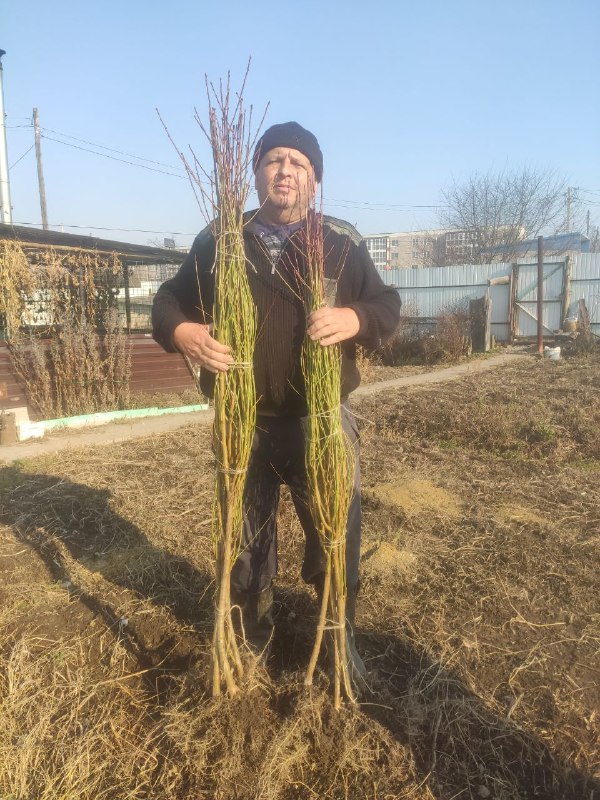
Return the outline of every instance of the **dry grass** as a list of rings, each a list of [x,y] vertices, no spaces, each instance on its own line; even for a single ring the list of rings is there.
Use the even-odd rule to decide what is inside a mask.
[[[206,398],[199,394],[195,388],[183,390],[179,392],[172,391],[152,392],[138,392],[130,395],[129,408],[149,408],[153,407],[168,408],[199,404],[208,402]]]
[[[0,797],[54,800],[84,797],[249,800],[452,798],[597,800],[600,790],[598,658],[600,639],[598,560],[600,544],[600,463],[597,445],[599,358],[551,363],[531,360],[442,386],[373,396],[360,404],[364,501],[363,585],[358,616],[358,643],[372,674],[373,691],[357,708],[333,712],[325,673],[308,694],[301,685],[312,642],[317,604],[298,578],[303,537],[286,496],[280,514],[281,561],[276,596],[276,635],[267,674],[257,669],[248,676],[248,692],[235,700],[210,700],[207,685],[212,616],[212,557],[210,541],[212,465],[208,430],[189,427],[170,434],[114,446],[63,453],[0,471],[3,525],[0,529],[0,629]],[[523,440],[523,425],[539,417],[555,431],[552,439]]]

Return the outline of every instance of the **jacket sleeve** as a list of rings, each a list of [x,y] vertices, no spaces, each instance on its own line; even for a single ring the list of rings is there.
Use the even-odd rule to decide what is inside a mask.
[[[357,344],[370,348],[378,348],[391,336],[398,325],[400,318],[401,300],[398,292],[395,288],[385,285],[372,260],[364,241],[359,244],[351,246],[349,254],[349,268],[347,272],[349,297],[345,303],[342,298],[342,304],[353,309],[359,318],[360,326],[359,331],[354,340]]]
[[[175,276],[162,284],[155,295],[152,310],[152,337],[168,352],[176,352],[173,342],[173,332],[181,322],[190,322],[207,323],[212,321],[212,312],[214,293],[212,270],[215,252],[214,240],[208,227],[197,236],[192,247]]]

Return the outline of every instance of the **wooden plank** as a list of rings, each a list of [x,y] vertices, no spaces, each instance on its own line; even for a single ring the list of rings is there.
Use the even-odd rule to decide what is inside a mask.
[[[470,300],[469,305],[469,310],[472,348],[474,352],[488,352],[491,346],[491,301],[488,294],[480,298]]]

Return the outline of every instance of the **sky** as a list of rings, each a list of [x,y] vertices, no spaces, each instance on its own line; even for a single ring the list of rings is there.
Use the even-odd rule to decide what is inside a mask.
[[[157,108],[179,149],[192,148],[203,165],[210,165],[210,153],[194,117],[194,108],[206,120],[205,75],[214,82],[231,74],[232,86],[239,87],[251,57],[245,96],[258,123],[266,107],[265,125],[295,119],[316,134],[324,154],[324,212],[353,222],[362,234],[438,228],[444,189],[474,174],[529,167],[557,170],[576,190],[584,211],[590,210],[592,226],[600,224],[600,49],[600,4],[595,0],[505,0],[361,0],[252,0],[172,0],[168,2],[129,0],[0,0],[0,48],[7,52],[2,59],[13,223],[42,226],[31,111],[38,108],[49,224],[56,229],[145,244],[173,237],[179,246],[188,246],[205,223],[177,154],[157,114]]]

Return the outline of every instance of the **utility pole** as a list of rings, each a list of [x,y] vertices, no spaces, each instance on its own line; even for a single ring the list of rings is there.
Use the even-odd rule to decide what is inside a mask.
[[[578,190],[579,187],[567,187],[566,198],[566,232],[569,233],[571,232],[571,221],[572,217],[571,208],[572,201],[574,198],[574,192]]]
[[[35,135],[35,145],[37,164],[40,202],[43,230],[48,230],[48,223],[44,180],[42,163],[41,142],[41,138],[39,124],[38,110],[34,107],[33,112],[33,119]]]
[[[589,239],[590,229],[590,213],[589,208],[586,215],[586,235]]]
[[[0,223],[8,224],[12,224],[12,215],[10,193],[9,173],[7,147],[4,106],[3,89],[3,70],[1,60],[6,51],[0,49]]]

